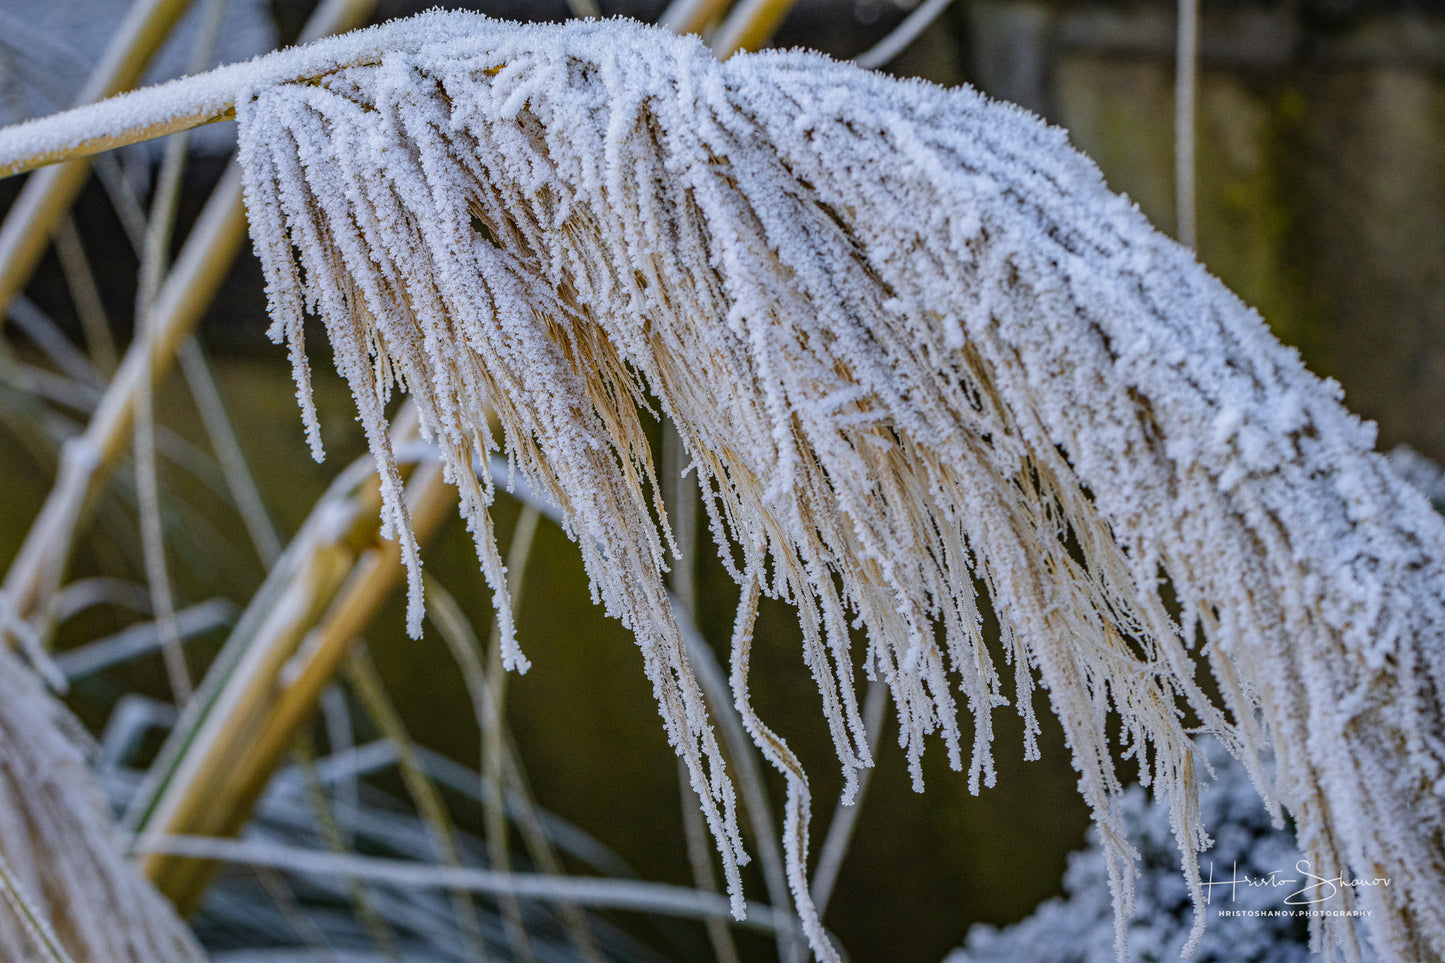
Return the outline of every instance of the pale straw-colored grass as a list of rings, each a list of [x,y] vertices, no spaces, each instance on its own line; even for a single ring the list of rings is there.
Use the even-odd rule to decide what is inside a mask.
[[[1393,877],[1393,887],[1359,891],[1382,949],[1416,954],[1445,948],[1438,781],[1444,773],[1437,696],[1445,536],[1440,520],[1369,453],[1374,436],[1182,248],[1154,232],[1054,130],[969,92],[892,82],[802,53],[719,63],[697,44],[614,24],[554,29],[437,17],[435,44],[413,20],[404,48],[310,82],[261,87],[237,103],[253,235],[268,275],[277,334],[290,341],[303,388],[302,316],[318,312],[383,466],[389,462],[381,405],[394,384],[406,387],[459,485],[506,636],[508,603],[488,517],[491,476],[472,482],[471,464],[496,446],[562,510],[601,601],[636,633],[670,739],[688,765],[736,900],[742,859],[731,786],[661,583],[669,541],[637,406],[651,393],[677,425],[702,480],[713,531],[744,596],[735,638],[733,689],[751,734],[791,787],[785,834],[790,884],[818,953],[832,956],[807,899],[807,777],[748,705],[746,664],[753,600],[763,592],[793,601],[848,788],[872,760],[854,691],[857,670],[888,682],[916,783],[925,737],[937,733],[976,789],[993,782],[991,712],[1010,698],[980,624],[975,578],[998,614],[1031,756],[1035,678],[1047,687],[1109,850],[1119,918],[1129,914],[1133,854],[1119,827],[1114,759],[1122,747],[1172,813],[1190,887],[1198,900],[1195,727],[1217,732],[1250,763],[1262,793],[1294,814],[1306,854],[1332,874]],[[1199,645],[1222,695],[1216,704],[1195,677]],[[956,719],[959,693],[974,722],[970,753]],[[385,487],[393,528],[407,527],[393,483]],[[1349,928],[1324,922],[1324,938],[1351,946]],[[1256,761],[1268,740],[1279,762],[1272,777]],[[868,634],[861,660],[850,644],[853,623]],[[479,417],[485,403],[496,407],[500,438]],[[1109,713],[1123,721],[1122,746],[1108,739]],[[503,642],[508,664],[525,669],[521,648]]]
[[[503,662],[524,670],[487,508],[495,492],[485,455],[503,449],[517,471],[554,504],[581,550],[597,599],[636,634],[670,740],[685,764],[720,853],[735,913],[745,909],[737,866],[745,861],[730,778],[663,583],[670,542],[640,411],[655,397],[690,453],[722,560],[742,589],[732,655],[733,695],[750,736],[789,782],[784,841],[789,887],[816,953],[837,958],[808,897],[808,777],[748,700],[748,648],[757,601],[764,593],[793,602],[849,796],[873,758],[856,697],[858,671],[887,684],[916,785],[926,738],[937,735],[976,790],[993,783],[992,711],[1011,701],[1025,721],[1025,756],[1036,754],[1032,691],[1041,682],[1064,729],[1107,852],[1121,944],[1130,907],[1134,857],[1119,816],[1121,752],[1169,810],[1191,892],[1200,903],[1198,782],[1207,775],[1189,737],[1210,730],[1245,760],[1264,798],[1295,817],[1301,849],[1323,875],[1392,880],[1351,892],[1382,955],[1407,959],[1445,956],[1445,761],[1439,691],[1445,676],[1445,524],[1372,453],[1373,434],[1183,248],[1154,231],[1054,129],[969,91],[895,82],[806,53],[717,61],[702,45],[622,23],[526,28],[460,15],[438,15],[251,65],[62,122],[57,131],[146,129],[236,106],[253,239],[268,277],[276,335],[288,341],[305,398],[304,317],[320,315],[381,469],[385,518],[411,568],[413,626],[421,622],[419,565],[383,408],[392,390],[406,389],[456,485],[498,613]],[[5,165],[53,141],[33,126],[0,148]],[[1314,920],[1325,948],[1355,949],[1349,921]],[[984,638],[976,585],[984,588],[1003,635],[997,647]],[[959,712],[973,719],[968,752]],[[1210,671],[1218,702],[1195,672]]]

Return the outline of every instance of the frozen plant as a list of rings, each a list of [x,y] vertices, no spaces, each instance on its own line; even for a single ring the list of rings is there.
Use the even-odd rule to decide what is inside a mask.
[[[662,587],[669,542],[639,408],[655,397],[688,446],[723,562],[742,589],[731,654],[736,705],[761,751],[789,780],[785,839],[790,887],[816,952],[836,960],[808,896],[807,774],[748,701],[748,646],[760,594],[792,602],[847,788],[872,761],[855,696],[857,672],[887,681],[916,786],[926,737],[937,735],[975,790],[993,783],[992,712],[1010,701],[1025,720],[1025,756],[1037,755],[1032,688],[1042,682],[1065,731],[1102,842],[1121,958],[1134,905],[1135,864],[1113,759],[1123,751],[1166,808],[1196,916],[1185,953],[1203,937],[1196,730],[1212,733],[1244,762],[1275,819],[1289,810],[1302,854],[1331,874],[1393,880],[1357,893],[1382,957],[1445,958],[1445,756],[1439,691],[1445,671],[1445,523],[1372,452],[1375,431],[1342,408],[1338,386],[1318,379],[1182,247],[1157,233],[1054,128],[972,92],[891,80],[808,53],[770,53],[718,62],[697,42],[622,22],[517,26],[459,14],[437,14],[222,71],[0,140],[0,163],[129,129],[156,130],[235,105],[253,239],[268,280],[274,335],[289,341],[313,446],[321,446],[308,398],[303,318],[320,315],[384,477],[385,511],[412,570],[412,621],[421,618],[417,565],[382,407],[395,387],[410,392],[458,487],[505,633],[507,663],[523,670],[487,509],[495,490],[483,456],[495,449],[561,509],[602,604],[635,632],[671,743],[689,767],[739,910],[741,849],[731,784]],[[1313,945],[1359,957],[1350,925],[1323,919]],[[986,645],[974,585],[983,585],[1002,629],[1001,646]],[[995,652],[1014,666],[1008,688]]]
[[[199,963],[206,957],[172,906],[137,874],[124,858],[104,795],[91,779],[83,749],[87,740],[80,723],[46,690],[41,680],[4,646],[0,646],[0,838],[4,844],[0,859],[0,943],[7,960],[69,963],[64,946],[80,951],[82,961],[145,960],[160,963]]]
[[[1298,851],[1288,830],[1275,826],[1252,784],[1247,770],[1214,740],[1207,740],[1201,750],[1216,773],[1200,792],[1200,816],[1215,840],[1205,855],[1214,885],[1208,887],[1211,922],[1191,959],[1197,963],[1306,963],[1310,958],[1306,917],[1293,914],[1308,907],[1286,902],[1309,881],[1285,883],[1285,879],[1300,880]],[[946,957],[945,963],[1009,963],[1026,960],[1054,963],[1114,963],[1116,952],[1107,878],[1107,858],[1098,834],[1092,832],[1089,847],[1070,856],[1064,879],[1065,896],[1043,902],[1029,918],[1003,929],[980,924],[970,930],[965,946]],[[1131,786],[1120,800],[1124,822],[1141,855],[1140,876],[1136,881],[1136,915],[1129,923],[1129,960],[1133,963],[1163,963],[1177,959],[1191,932],[1193,907],[1179,871],[1179,858],[1166,808],[1154,806],[1142,787]],[[1246,880],[1230,886],[1225,880]]]

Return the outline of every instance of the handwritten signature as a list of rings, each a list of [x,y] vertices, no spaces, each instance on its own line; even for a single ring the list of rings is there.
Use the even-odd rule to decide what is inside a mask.
[[[1214,867],[1211,861],[1208,880],[1202,882],[1206,905],[1210,904],[1213,887],[1229,887],[1231,903],[1235,900],[1240,887],[1274,889],[1302,883],[1305,884],[1284,898],[1285,905],[1309,905],[1324,902],[1335,897],[1344,889],[1357,889],[1363,887],[1390,886],[1390,877],[1359,878],[1347,878],[1342,875],[1324,877],[1313,873],[1310,861],[1302,858],[1294,865],[1299,877],[1284,878],[1281,871],[1275,870],[1263,875],[1240,875],[1235,861],[1230,878],[1215,880]]]

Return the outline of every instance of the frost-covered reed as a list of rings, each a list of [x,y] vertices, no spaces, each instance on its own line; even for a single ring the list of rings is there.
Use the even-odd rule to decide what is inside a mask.
[[[1189,734],[1210,730],[1244,760],[1265,800],[1295,817],[1301,849],[1321,875],[1391,879],[1341,896],[1369,911],[1373,941],[1386,959],[1445,958],[1445,759],[1439,691],[1445,676],[1445,524],[1372,453],[1374,434],[1184,248],[1157,233],[1054,128],[972,92],[890,80],[807,53],[773,53],[717,62],[698,42],[620,22],[522,27],[461,15],[437,15],[374,34],[324,72],[267,60],[232,73],[253,236],[267,275],[276,335],[289,341],[312,440],[302,318],[319,313],[383,471],[387,516],[413,571],[412,623],[420,619],[418,564],[387,439],[384,403],[396,385],[410,392],[460,491],[514,667],[523,668],[487,509],[494,491],[484,455],[495,449],[560,506],[601,602],[635,632],[670,739],[690,770],[739,908],[742,850],[731,783],[663,590],[669,542],[640,411],[656,398],[690,451],[722,560],[743,590],[733,650],[734,697],[761,751],[788,776],[787,862],[794,896],[818,954],[834,957],[807,896],[807,775],[748,704],[747,651],[759,594],[792,602],[847,788],[872,760],[855,696],[858,672],[889,684],[915,784],[926,738],[937,735],[975,790],[994,782],[992,712],[1010,701],[1025,720],[1025,756],[1037,755],[1031,692],[1041,682],[1064,729],[1107,852],[1121,951],[1134,873],[1114,760],[1128,755],[1169,811],[1189,887],[1198,903],[1199,781],[1209,777]],[[1315,937],[1352,951],[1349,921],[1323,920]],[[978,590],[998,617],[1001,640],[985,641]]]
[[[0,899],[0,949],[15,963],[79,961],[154,961],[158,963],[200,963],[205,957],[188,928],[167,901],[143,880],[126,861],[105,798],[92,779],[81,747],[87,740],[79,723],[45,690],[39,678],[5,647],[0,646]]]

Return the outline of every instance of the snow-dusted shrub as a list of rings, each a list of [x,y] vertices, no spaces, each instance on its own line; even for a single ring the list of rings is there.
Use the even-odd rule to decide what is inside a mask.
[[[1185,249],[1156,232],[1054,128],[972,92],[890,80],[807,53],[771,53],[716,62],[698,42],[623,23],[519,26],[441,14],[237,68],[73,121],[87,135],[236,106],[253,237],[268,279],[276,335],[289,341],[305,399],[304,315],[320,315],[383,472],[387,515],[413,571],[413,621],[420,619],[417,559],[385,430],[384,401],[397,384],[411,393],[460,490],[515,667],[527,664],[515,642],[488,511],[494,479],[472,472],[494,448],[561,507],[601,602],[635,632],[670,739],[691,772],[737,901],[743,859],[729,778],[663,591],[668,541],[640,411],[650,393],[676,422],[701,482],[718,550],[742,591],[732,656],[736,703],[761,750],[788,778],[787,856],[793,894],[819,955],[834,958],[806,893],[808,782],[795,757],[750,709],[747,668],[752,623],[760,593],[793,602],[847,787],[871,760],[855,694],[857,672],[887,680],[917,786],[925,737],[937,735],[977,789],[993,782],[992,711],[1011,701],[1025,719],[1025,756],[1036,754],[1030,692],[1042,682],[1065,731],[1102,839],[1120,947],[1134,909],[1134,862],[1113,758],[1124,750],[1165,805],[1194,905],[1202,900],[1196,853],[1204,844],[1192,732],[1211,731],[1243,759],[1272,810],[1289,809],[1303,854],[1328,873],[1393,879],[1358,895],[1383,956],[1445,958],[1445,760],[1440,701],[1445,672],[1445,524],[1371,452],[1375,435]],[[985,645],[974,585],[983,585],[1002,628],[1001,647]],[[1318,937],[1352,949],[1350,926],[1327,918]],[[1111,712],[1122,722],[1122,745],[1108,738]],[[854,652],[850,627],[865,631],[866,651]],[[10,145],[43,150],[23,129]],[[1009,689],[994,652],[1014,665]]]
[[[1245,768],[1215,741],[1209,739],[1202,748],[1216,775],[1200,792],[1200,816],[1215,841],[1203,856],[1215,885],[1208,885],[1210,924],[1191,958],[1195,963],[1303,963],[1310,959],[1307,916],[1311,906],[1294,895],[1311,882],[1299,873],[1300,856],[1291,832],[1274,825]],[[944,963],[1015,963],[1022,960],[1055,963],[1115,963],[1114,915],[1108,893],[1108,858],[1098,832],[1092,832],[1088,847],[1071,855],[1064,879],[1065,896],[1043,902],[1029,918],[1003,929],[979,924],[970,931],[965,946],[947,957]],[[1130,963],[1161,963],[1177,959],[1192,930],[1194,907],[1179,870],[1179,856],[1166,808],[1153,805],[1146,790],[1134,785],[1122,795],[1120,809],[1124,824],[1140,854],[1134,916],[1128,925]],[[1332,899],[1317,905],[1339,906]]]

